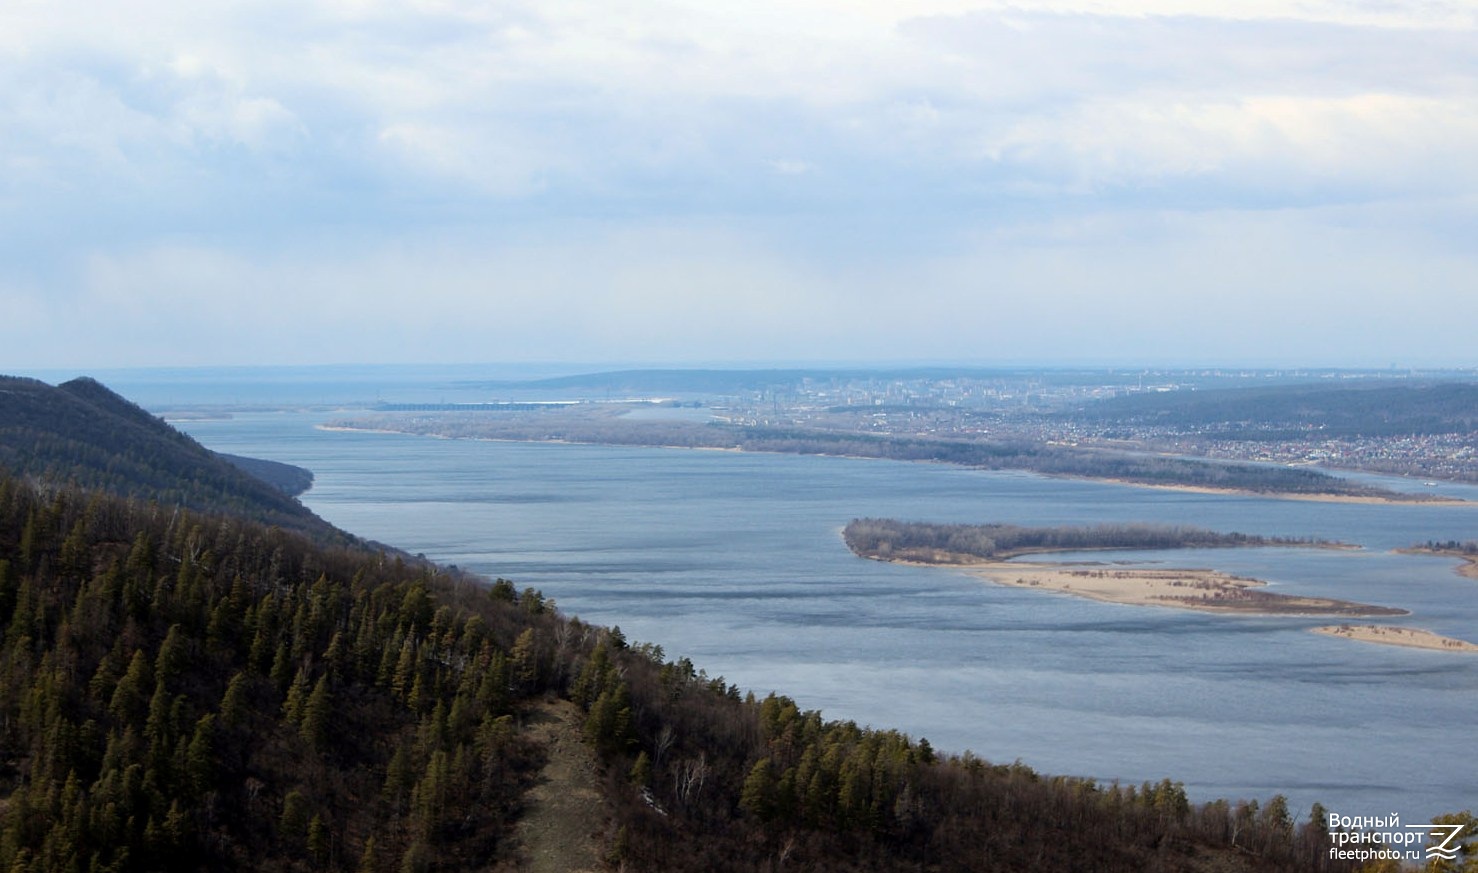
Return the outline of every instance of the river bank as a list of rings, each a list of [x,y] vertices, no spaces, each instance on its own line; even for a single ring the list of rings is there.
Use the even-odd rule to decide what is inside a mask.
[[[1190,493],[1356,504],[1464,504],[1470,501],[1354,486],[1332,475],[1325,490],[1310,490],[1306,480],[1289,487],[1255,487],[1164,481],[1177,476],[1203,480],[1207,469],[1214,469],[1220,478],[1235,470],[1241,480],[1261,483],[1292,475],[1284,469],[1266,470],[1165,457],[1153,459],[1164,467],[1183,467],[1175,473],[1159,468],[1142,476],[1124,474],[1124,467],[1146,463],[1131,456],[1085,452],[1059,447],[998,446],[899,438],[891,439],[846,432],[800,431],[754,431],[681,422],[626,422],[607,409],[595,413],[582,409],[569,412],[509,413],[497,420],[421,416],[411,421],[382,415],[366,419],[342,419],[317,425],[324,431],[354,431],[493,441],[715,450],[939,463],[985,470],[1016,470],[1051,477]],[[1103,474],[1084,471],[1103,467]]]

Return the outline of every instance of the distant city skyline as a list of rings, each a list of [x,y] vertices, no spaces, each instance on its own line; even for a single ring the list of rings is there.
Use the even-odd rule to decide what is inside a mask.
[[[813,0],[594,7],[566,2],[399,4],[380,1],[179,5],[152,0],[117,8],[65,1],[0,9],[0,372],[182,366],[509,362],[685,365],[947,362],[977,365],[1471,367],[1478,278],[1478,9],[1433,3],[1251,1],[1214,16],[1189,0],[853,3]]]

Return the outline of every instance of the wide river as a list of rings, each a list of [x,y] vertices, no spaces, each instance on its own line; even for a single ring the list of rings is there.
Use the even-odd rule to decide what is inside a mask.
[[[1050,593],[997,586],[955,571],[890,565],[857,559],[842,545],[839,530],[853,516],[1052,525],[1119,521],[1187,523],[1223,531],[1330,538],[1363,545],[1362,551],[1247,549],[1108,556],[1214,568],[1268,579],[1279,590],[1403,607],[1413,615],[1390,621],[1478,641],[1478,582],[1456,576],[1452,560],[1391,553],[1422,540],[1478,537],[1478,506],[1356,505],[1194,494],[912,463],[705,451],[460,441],[316,429],[330,414],[252,413],[181,425],[210,448],[302,464],[318,476],[304,502],[336,526],[428,557],[544,590],[567,612],[653,643],[759,695],[775,690],[827,715],[928,737],[935,746],[1058,773],[1134,782],[1168,777],[1185,783],[1193,799],[1287,797],[1304,814],[1315,800],[1344,815],[1400,814],[1407,822],[1473,806],[1478,796],[1471,746],[1478,717],[1478,656],[1371,645],[1310,634],[1317,618],[1224,616],[1105,604]]]

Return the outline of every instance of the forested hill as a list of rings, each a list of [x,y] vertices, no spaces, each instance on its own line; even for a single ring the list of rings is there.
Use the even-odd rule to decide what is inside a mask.
[[[305,490],[304,472],[283,464],[222,457],[90,378],[77,379],[54,387],[33,379],[0,376],[0,471],[55,485],[72,485],[209,512],[225,512],[322,536],[342,538],[342,534],[318,518],[292,496],[293,489]]]
[[[1439,382],[1423,384],[1377,385],[1297,385],[1234,389],[1134,394],[1093,403],[1070,415],[1081,420],[1170,427],[1227,439],[1288,439],[1306,435],[1312,430],[1325,437],[1356,436],[1394,436],[1478,432],[1478,383]]]
[[[524,869],[512,827],[547,754],[528,726],[548,698],[578,705],[586,740],[600,757],[606,819],[572,822],[570,832],[596,838],[610,869],[653,871],[1241,871],[1350,870],[1353,864],[1329,861],[1322,816],[1299,826],[1282,800],[1194,805],[1172,780],[1124,787],[1042,775],[1024,766],[936,754],[923,739],[824,719],[781,696],[757,700],[654,647],[561,615],[539,594],[354,547],[327,547],[283,529],[66,489],[38,490],[0,474],[0,869],[28,873],[155,870],[354,871],[373,873]]]

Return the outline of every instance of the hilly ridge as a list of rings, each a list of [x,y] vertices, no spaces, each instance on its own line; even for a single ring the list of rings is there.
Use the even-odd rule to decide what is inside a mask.
[[[202,511],[227,512],[258,521],[331,538],[343,536],[293,498],[290,490],[304,484],[305,471],[255,459],[229,459],[217,454],[90,378],[79,378],[54,387],[34,379],[0,376],[0,468],[20,477],[48,483],[65,484]],[[278,481],[275,485],[247,470]]]

